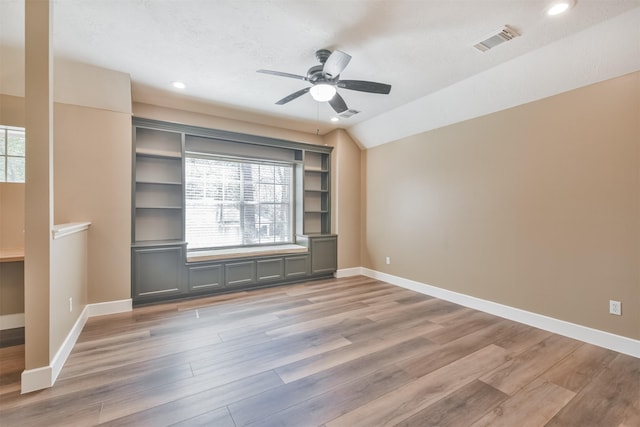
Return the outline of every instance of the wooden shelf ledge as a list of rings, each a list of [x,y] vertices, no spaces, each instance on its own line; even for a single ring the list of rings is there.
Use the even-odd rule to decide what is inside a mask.
[[[0,248],[0,263],[19,262],[24,261],[24,248]]]

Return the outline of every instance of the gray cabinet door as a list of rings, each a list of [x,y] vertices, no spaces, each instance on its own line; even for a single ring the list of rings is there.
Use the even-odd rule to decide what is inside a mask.
[[[311,258],[311,275],[327,274],[335,272],[337,268],[337,236],[333,235],[334,236],[310,237],[309,239]]]
[[[256,263],[257,269],[257,279],[258,283],[270,282],[284,279],[284,264],[282,258],[275,258],[271,259],[258,260]]]
[[[201,291],[217,289],[224,287],[224,268],[223,264],[215,264],[217,265],[195,266],[190,266],[188,269],[189,291]]]
[[[133,248],[133,255],[134,276],[133,287],[133,298],[140,299],[159,297],[165,295],[171,295],[183,292],[183,286],[182,281],[184,264],[183,247]]]
[[[255,283],[255,261],[249,261],[230,263],[225,264],[225,278],[226,286],[231,288],[251,285]]]
[[[302,255],[300,256],[291,256],[285,258],[285,278],[288,279],[303,278],[309,275],[309,255]]]

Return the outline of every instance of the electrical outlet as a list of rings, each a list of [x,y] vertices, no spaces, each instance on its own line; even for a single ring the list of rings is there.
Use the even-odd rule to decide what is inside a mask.
[[[391,262],[390,256],[389,258],[387,255],[386,259],[386,263],[388,266]]]
[[[611,314],[620,316],[621,314],[621,302],[619,301],[610,300],[609,303],[609,313]]]
[[[73,300],[71,296],[69,299],[69,311],[72,312],[73,310]]]

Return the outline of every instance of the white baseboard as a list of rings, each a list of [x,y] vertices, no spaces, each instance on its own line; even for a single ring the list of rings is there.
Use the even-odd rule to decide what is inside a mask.
[[[48,366],[23,371],[21,378],[21,393],[23,394],[42,389],[51,387],[55,382],[74,346],[88,318],[108,314],[112,314],[130,311],[132,310],[132,299],[122,300],[102,303],[90,304],[86,305]]]
[[[337,278],[349,277],[358,275],[362,275],[362,268],[360,267],[356,267],[352,268],[349,268],[337,270],[334,275]]]
[[[557,319],[490,301],[455,292],[385,273],[380,272],[366,268],[362,267],[356,269],[349,269],[352,275],[360,274],[414,291],[481,311],[504,318],[545,330],[635,357],[640,358],[640,341],[622,336]]]
[[[54,382],[52,371],[52,367],[50,366],[46,366],[28,370],[24,370],[21,375],[21,393],[23,394],[47,388],[52,386]]]
[[[92,317],[119,313],[132,311],[132,299],[126,299],[124,300],[111,301],[107,302],[90,304],[87,306],[88,312],[88,317]]]
[[[4,330],[9,329],[24,327],[25,321],[24,313],[18,313],[14,314],[0,315],[0,330]]]

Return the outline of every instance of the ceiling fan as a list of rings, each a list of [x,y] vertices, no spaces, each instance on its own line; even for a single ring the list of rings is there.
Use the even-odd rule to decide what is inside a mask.
[[[267,74],[292,78],[310,82],[311,86],[295,92],[276,102],[277,105],[283,105],[309,92],[317,102],[328,102],[335,111],[339,114],[349,109],[343,99],[337,92],[338,88],[378,94],[390,94],[391,85],[374,82],[358,80],[340,80],[339,76],[351,60],[351,56],[339,50],[331,51],[324,49],[316,51],[316,57],[321,64],[310,67],[305,76],[276,71],[260,69],[256,72]]]

